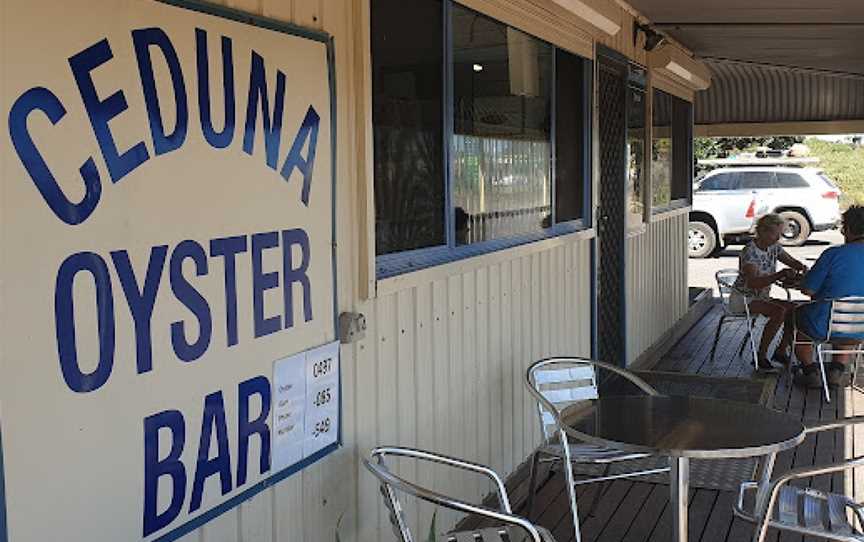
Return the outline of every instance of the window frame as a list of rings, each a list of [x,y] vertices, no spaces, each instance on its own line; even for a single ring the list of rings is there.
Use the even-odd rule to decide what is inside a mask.
[[[650,168],[653,139],[652,127],[653,101],[653,88],[649,83],[650,77],[648,68],[628,58],[628,78],[627,87],[628,105],[625,109],[625,124],[629,131],[629,97],[632,92],[639,91],[643,94],[645,115],[644,124],[644,142],[642,172],[643,173],[641,198],[642,202],[642,221],[631,226],[628,222],[629,213],[625,210],[625,234],[626,238],[636,237],[646,232],[652,216],[651,209],[651,193],[652,188]],[[625,190],[625,206],[630,203],[629,183],[628,179]],[[625,167],[629,169],[629,160]]]
[[[378,255],[373,247],[372,253],[376,280],[381,280],[466,259],[513,248],[522,245],[581,232],[590,233],[593,227],[593,184],[594,60],[540,37],[524,28],[513,25],[452,0],[441,0],[443,13],[443,112],[443,146],[445,207],[444,212],[445,244]],[[518,30],[551,46],[553,51],[550,115],[550,206],[551,226],[540,231],[462,245],[456,244],[453,172],[454,113],[453,34],[452,22],[453,8],[457,4],[462,8],[471,10],[498,23]],[[556,222],[557,173],[556,169],[557,73],[555,58],[560,50],[581,59],[581,73],[582,96],[581,111],[582,121],[581,162],[582,218],[561,222]],[[375,182],[373,177],[371,184],[374,199]],[[372,239],[377,246],[377,237],[373,230]],[[370,58],[374,55],[369,41]],[[373,204],[371,211],[374,219],[376,215]],[[375,163],[374,150],[371,160]]]

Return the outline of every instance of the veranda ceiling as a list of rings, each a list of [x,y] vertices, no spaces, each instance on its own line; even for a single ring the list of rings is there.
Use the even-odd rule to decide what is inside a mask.
[[[864,131],[864,0],[629,0],[630,4],[646,16],[655,28],[679,41],[708,65],[712,72],[712,84],[708,91],[697,93],[696,120],[703,133],[727,131],[736,135],[794,128],[796,123],[813,132],[840,131],[844,128]],[[758,127],[765,123],[780,123],[788,126]]]

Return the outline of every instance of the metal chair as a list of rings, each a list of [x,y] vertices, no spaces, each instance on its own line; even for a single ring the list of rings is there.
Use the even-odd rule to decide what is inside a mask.
[[[758,367],[758,357],[753,330],[755,321],[759,317],[751,315],[749,308],[749,297],[736,288],[734,284],[739,274],[738,269],[720,269],[715,273],[715,277],[719,291],[723,313],[720,318],[715,334],[714,342],[711,349],[710,360],[714,362],[716,350],[723,325],[728,322],[744,320],[747,324],[747,333],[738,350],[738,356],[742,354],[748,339],[751,346],[754,367]],[[733,310],[729,303],[734,292],[740,295],[744,298],[744,312]]]
[[[796,325],[794,344],[813,344],[819,366],[826,401],[831,402],[825,367],[825,357],[829,354],[842,354],[853,355],[852,378],[851,384],[853,388],[858,388],[856,384],[858,366],[864,355],[864,297],[845,297],[831,300],[814,300],[814,302],[830,302],[831,306],[827,334],[825,338],[817,338],[811,337],[804,341],[798,341],[798,330]],[[846,346],[846,349],[838,349],[837,346]]]
[[[746,482],[741,485],[737,501],[733,506],[733,512],[738,517],[756,525],[752,542],[764,542],[769,527],[818,538],[846,542],[864,542],[864,506],[844,495],[826,492],[810,488],[788,485],[791,481],[864,467],[864,455],[833,464],[799,468],[791,470],[773,480],[767,479],[764,483]],[[864,415],[851,418],[817,424],[807,428],[807,434],[836,429],[864,422]],[[752,508],[744,504],[749,498],[753,503]]]
[[[451,532],[438,539],[443,542],[501,542],[505,540],[516,542],[556,542],[548,530],[533,524],[526,519],[513,514],[506,488],[500,476],[489,467],[425,451],[399,447],[380,447],[372,450],[369,459],[363,459],[364,466],[378,478],[384,502],[390,513],[390,519],[396,538],[402,542],[418,542],[409,529],[397,491],[445,508],[497,521],[501,526],[471,531]],[[452,498],[415,484],[396,475],[388,468],[387,460],[392,457],[412,458],[484,475],[494,482],[501,510],[493,509]]]
[[[557,357],[537,361],[527,369],[526,382],[529,391],[536,400],[544,442],[535,451],[532,458],[526,516],[531,517],[538,468],[540,462],[562,463],[565,476],[574,527],[576,542],[581,540],[575,486],[584,484],[668,472],[669,467],[609,475],[611,464],[650,457],[650,454],[625,452],[591,444],[571,441],[560,427],[558,421],[561,410],[577,402],[593,400],[599,397],[596,369],[600,368],[622,377],[649,395],[660,395],[654,388],[630,372],[600,361],[571,357]],[[573,463],[580,464],[603,465],[604,469],[602,476],[576,480],[573,470]],[[598,491],[589,510],[590,515],[602,492]]]

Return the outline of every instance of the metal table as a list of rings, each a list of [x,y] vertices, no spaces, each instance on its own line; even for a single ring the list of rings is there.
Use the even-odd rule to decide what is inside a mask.
[[[577,439],[625,451],[642,452],[671,457],[670,503],[673,507],[673,541],[686,542],[688,534],[689,458],[712,459],[764,456],[761,475],[763,481],[769,481],[777,452],[798,446],[805,439],[805,428],[801,422],[788,415],[753,404],[697,397],[653,396],[610,396],[586,403],[571,405],[560,414],[566,432]],[[757,503],[763,503],[767,495],[757,495]],[[760,484],[761,489],[769,484]]]

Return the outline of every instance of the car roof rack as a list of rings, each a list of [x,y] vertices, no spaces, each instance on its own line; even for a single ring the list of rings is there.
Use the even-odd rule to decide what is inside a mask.
[[[726,167],[751,167],[755,166],[800,167],[815,166],[819,164],[820,159],[816,157],[787,157],[767,158],[745,157],[738,157],[736,158],[712,159],[706,159],[698,160],[698,164],[703,166]]]

